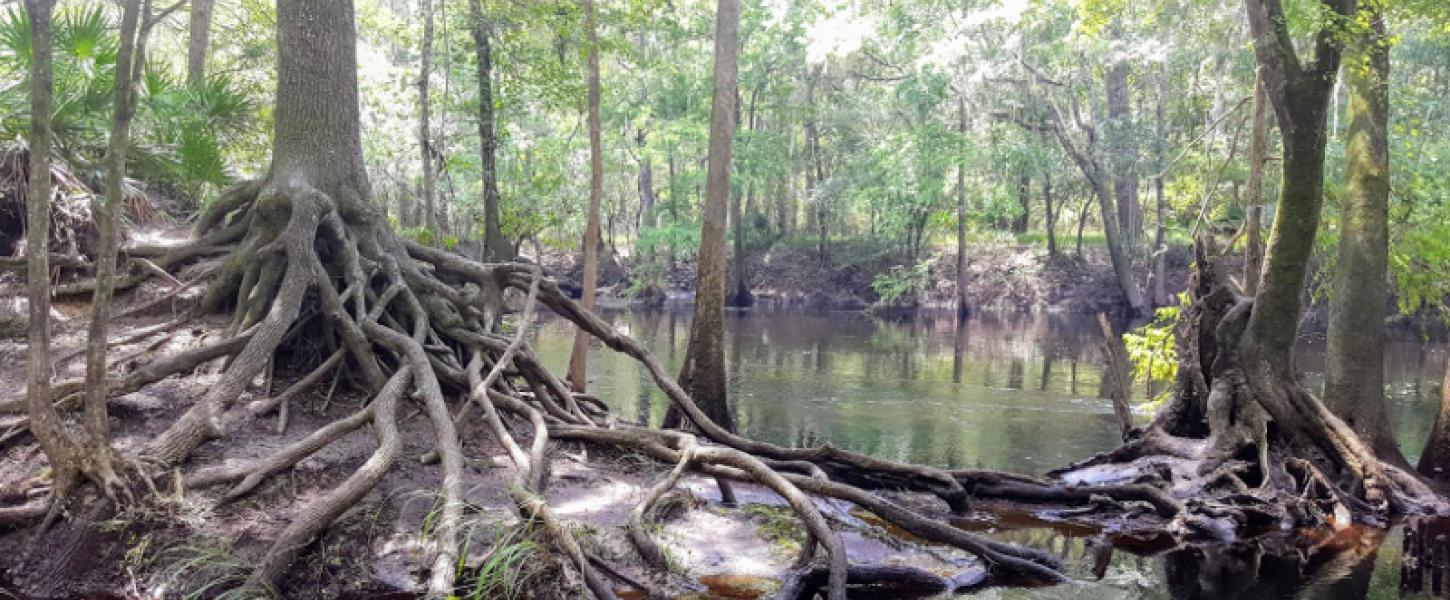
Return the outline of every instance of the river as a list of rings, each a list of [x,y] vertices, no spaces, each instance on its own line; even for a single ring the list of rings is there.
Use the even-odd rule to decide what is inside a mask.
[[[856,313],[761,308],[726,312],[726,345],[729,393],[741,434],[781,444],[810,445],[826,442],[882,457],[952,468],[979,467],[1037,474],[1118,445],[1118,428],[1110,403],[1098,392],[1102,377],[1101,334],[1093,316],[1058,314],[983,313],[959,324],[952,313],[923,313],[905,320],[880,320]],[[1441,588],[1440,574],[1401,569],[1406,526],[1382,530],[1352,528],[1310,543],[1302,534],[1214,548],[1185,548],[1150,540],[1124,540],[1100,533],[1002,521],[985,526],[985,533],[1050,549],[1063,555],[1081,583],[1047,589],[991,589],[979,595],[991,598],[1402,598],[1402,587]],[[1433,423],[1447,348],[1443,345],[1393,340],[1384,352],[1390,419],[1407,456],[1415,460]],[[590,352],[589,388],[621,414],[658,425],[667,403],[643,369],[628,358],[597,345]],[[689,335],[690,309],[678,307],[658,310],[605,309],[601,313],[620,330],[640,340],[673,370],[679,370]],[[564,372],[574,329],[558,318],[541,322],[531,341],[548,366]],[[1295,358],[1311,388],[1323,387],[1324,340],[1312,337],[1302,340]],[[1434,552],[1443,571],[1447,552]],[[1450,533],[1445,523],[1422,526]],[[1450,591],[1450,572],[1445,572],[1442,586]],[[1134,396],[1146,398],[1149,392],[1140,385]]]

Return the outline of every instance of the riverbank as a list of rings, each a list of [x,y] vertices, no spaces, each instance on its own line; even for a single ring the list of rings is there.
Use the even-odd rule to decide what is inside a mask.
[[[745,264],[747,284],[758,298],[819,309],[861,310],[884,301],[879,279],[890,278],[894,287],[908,289],[897,299],[885,298],[895,307],[954,307],[958,295],[955,248],[928,248],[918,261],[897,250],[883,249],[861,241],[842,242],[823,260],[815,248],[779,243],[767,250],[748,254]],[[1120,312],[1124,304],[1104,248],[1092,247],[1050,255],[1041,245],[985,240],[968,247],[966,294],[971,309],[1054,311],[1077,313]],[[692,258],[679,260],[662,275],[646,281],[635,257],[611,256],[601,261],[600,284],[601,295],[624,301],[641,300],[641,291],[653,284],[665,292],[662,298],[688,302],[696,287],[696,264]],[[1191,250],[1177,245],[1167,250],[1167,288],[1172,294],[1184,290],[1190,272]],[[550,270],[576,282],[582,281],[582,254],[548,250],[539,260]]]
[[[932,247],[918,263],[926,266],[915,273],[915,288],[902,299],[886,303],[874,283],[880,277],[903,273],[910,260],[899,252],[873,250],[858,243],[844,243],[824,263],[814,248],[778,244],[769,250],[749,254],[746,259],[747,281],[757,301],[814,310],[844,311],[880,310],[883,314],[904,315],[916,309],[955,309],[957,302],[956,249]],[[1050,255],[1042,245],[1001,241],[980,241],[968,247],[966,295],[972,311],[1122,314],[1126,306],[1104,248],[1090,245],[1081,250]],[[651,285],[642,278],[635,258],[615,255],[601,262],[599,297],[614,304],[655,305],[693,303],[697,265],[693,259],[679,259],[646,294],[639,293]],[[1450,339],[1450,321],[1434,307],[1408,316],[1399,312],[1392,297],[1385,308],[1385,333],[1397,339],[1439,341]],[[1176,244],[1165,251],[1165,290],[1173,298],[1185,290],[1193,268],[1191,247]],[[545,251],[540,262],[551,272],[577,286],[582,279],[582,255],[575,251]],[[1311,337],[1327,332],[1329,301],[1325,294],[1314,293],[1303,311],[1299,334]],[[1242,273],[1242,257],[1232,254],[1221,259],[1227,273]],[[1147,265],[1139,265],[1139,284],[1146,289],[1150,284]]]

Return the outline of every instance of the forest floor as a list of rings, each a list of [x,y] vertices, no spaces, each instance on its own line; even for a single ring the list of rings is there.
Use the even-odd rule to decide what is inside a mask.
[[[0,531],[0,597],[37,598],[211,597],[242,579],[306,500],[327,491],[369,457],[374,435],[363,427],[233,503],[218,504],[226,488],[177,489],[166,476],[158,498],[141,508],[67,515],[42,539],[29,529]],[[552,441],[553,479],[546,498],[587,549],[627,576],[668,597],[757,597],[770,592],[799,552],[805,533],[779,496],[760,486],[736,483],[737,506],[722,507],[713,479],[686,476],[654,536],[666,549],[673,568],[668,576],[643,566],[622,529],[634,505],[670,467],[641,455],[601,452],[574,442]],[[399,420],[407,467],[392,469],[377,487],[305,552],[280,589],[282,597],[348,598],[415,597],[422,589],[430,519],[434,513],[439,469],[420,462],[434,436],[419,409],[409,407]],[[507,491],[514,471],[506,452],[476,418],[459,429],[467,464],[463,486],[469,511],[463,570],[496,587],[476,590],[478,597],[568,597],[578,582],[557,580],[539,543],[518,537],[513,507]],[[303,374],[279,359],[273,381],[258,380],[228,415],[229,439],[201,446],[191,458],[191,465],[218,465],[257,460],[354,411],[365,398],[341,389],[330,399],[326,384],[293,400],[286,430],[278,432],[278,414],[253,414],[247,404],[285,388]],[[219,378],[215,363],[110,401],[112,438],[119,451],[135,451],[171,423]],[[953,576],[980,569],[974,557],[948,548],[917,545],[868,522],[846,502],[817,499],[818,508],[838,527],[854,561],[910,565]],[[224,334],[227,317],[201,319],[168,334],[114,348],[114,369],[124,373],[155,358],[194,348]],[[44,457],[28,435],[5,435],[16,417],[0,420],[0,498],[23,494],[31,478],[44,473]],[[58,380],[83,376],[86,304],[59,303],[52,314]],[[0,339],[0,402],[23,398],[25,350],[24,338]],[[113,341],[171,319],[169,311],[114,322]],[[166,291],[153,284],[121,303],[143,302]],[[526,421],[509,422],[522,441],[531,435]],[[935,501],[904,494],[899,501],[931,507]],[[21,291],[12,283],[0,285],[0,297],[14,297]]]

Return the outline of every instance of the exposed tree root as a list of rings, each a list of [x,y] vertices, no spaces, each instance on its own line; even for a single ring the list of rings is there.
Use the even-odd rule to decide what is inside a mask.
[[[1099,489],[1129,485],[1139,499],[1153,504],[1160,516],[1174,518],[1172,529],[1182,535],[1230,540],[1263,527],[1345,526],[1352,522],[1379,524],[1391,516],[1445,512],[1449,506],[1416,475],[1380,460],[1353,431],[1303,388],[1289,367],[1261,355],[1261,345],[1245,333],[1255,301],[1237,295],[1232,285],[1220,276],[1205,244],[1198,245],[1198,272],[1189,286],[1194,302],[1185,310],[1178,329],[1180,361],[1177,392],[1149,426],[1121,447],[1052,473],[1067,482],[1096,484]]]
[[[951,471],[881,459],[833,447],[789,448],[741,437],[710,421],[668,372],[641,344],[580,307],[532,265],[480,264],[455,254],[399,240],[367,205],[329,197],[299,182],[249,182],[230,191],[197,221],[197,241],[177,248],[136,248],[129,254],[147,260],[127,276],[132,284],[220,251],[228,254],[200,279],[170,282],[179,291],[204,280],[206,287],[191,312],[230,309],[234,318],[224,339],[157,360],[107,383],[107,396],[114,397],[218,360],[226,362],[216,382],[142,452],[150,472],[173,472],[202,444],[226,438],[228,420],[280,409],[331,374],[366,391],[373,399],[354,413],[323,426],[273,454],[251,463],[193,467],[173,485],[190,489],[230,483],[219,503],[234,501],[351,432],[371,423],[378,449],[337,487],[302,508],[259,560],[249,582],[276,586],[303,548],[379,482],[402,451],[397,430],[399,403],[411,398],[431,424],[440,478],[438,508],[430,529],[429,597],[444,597],[455,592],[461,532],[463,455],[456,424],[471,406],[479,411],[515,466],[509,494],[519,514],[564,557],[596,598],[614,598],[612,587],[542,496],[549,483],[548,442],[561,439],[632,449],[673,466],[630,515],[629,536],[649,564],[661,569],[664,555],[645,528],[653,504],[689,470],[724,481],[756,482],[783,497],[809,534],[797,580],[809,588],[825,582],[832,600],[844,599],[848,580],[913,580],[950,589],[950,580],[850,563],[840,538],[817,508],[812,496],[845,500],[930,543],[946,545],[977,555],[997,581],[1059,582],[1065,579],[1055,558],[1043,552],[987,539],[886,499],[879,491],[911,490],[934,494],[954,512],[967,511],[972,496],[1076,507],[1143,503],[1165,520],[1191,511],[1173,491],[1143,483],[1115,482],[1110,485],[1072,485],[986,471]],[[628,426],[596,398],[577,394],[540,362],[523,335],[538,302],[642,365],[699,434]],[[305,375],[281,393],[236,406],[257,377],[282,355],[290,355]],[[495,331],[510,305],[510,287],[525,299],[517,331],[510,337]],[[532,432],[527,448],[505,427],[502,412],[521,418]],[[54,400],[66,404],[81,391],[80,381],[55,385]],[[449,399],[468,399],[450,411]]]
[[[916,567],[901,565],[852,565],[848,572],[848,582],[857,585],[889,585],[908,588],[916,593],[951,594],[970,589],[983,583],[987,576],[982,570],[970,568],[952,577],[947,577]],[[792,570],[785,578],[782,586],[776,597],[777,600],[810,600],[828,579],[828,571],[817,565]]]

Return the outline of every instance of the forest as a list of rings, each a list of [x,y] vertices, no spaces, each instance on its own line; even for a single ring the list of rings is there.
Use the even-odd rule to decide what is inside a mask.
[[[0,0],[0,597],[21,599],[364,598],[492,599],[1201,598],[1450,598],[1450,3],[1443,0]]]

